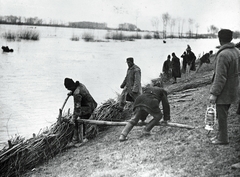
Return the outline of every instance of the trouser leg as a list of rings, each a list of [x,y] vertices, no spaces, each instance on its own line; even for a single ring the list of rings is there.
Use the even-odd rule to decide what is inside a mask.
[[[228,111],[230,107],[230,104],[226,104],[222,105],[218,104],[216,106],[218,122],[219,127],[218,128],[218,132],[219,132],[218,136],[218,140],[224,142],[228,142],[228,136],[227,121]]]
[[[126,87],[125,87],[122,92],[119,99],[119,106],[122,108],[124,108],[126,101],[127,91]]]
[[[121,133],[121,135],[124,135],[126,137],[132,129],[134,126],[131,122],[128,122],[124,128]]]
[[[200,61],[200,63],[196,71],[196,74],[198,72],[203,63]]]
[[[83,136],[85,137],[86,136],[87,124],[83,122],[82,121],[83,127]],[[91,114],[88,114],[81,116],[81,119],[89,119],[91,116]]]
[[[129,121],[134,125],[136,125],[137,124],[139,120],[145,121],[147,116],[148,116],[149,113],[146,111],[142,109],[144,108],[138,108],[140,107],[136,108],[135,113],[135,117],[134,117]]]
[[[78,126],[78,123],[75,119],[75,123],[74,128],[72,141],[77,142],[79,141]]]
[[[153,116],[153,119],[146,125],[145,130],[146,131],[150,132],[155,125],[160,121],[162,117],[162,113],[160,112],[158,113],[157,113],[151,116]]]
[[[145,120],[148,114],[146,111],[142,110],[139,108],[137,108],[135,112],[136,113],[134,117],[129,121],[122,131],[120,136],[119,139],[121,141],[127,140],[126,139],[127,136],[134,126],[135,125],[137,124],[140,119],[143,120]]]
[[[239,116],[240,114],[240,101],[238,104],[237,112],[236,112]]]

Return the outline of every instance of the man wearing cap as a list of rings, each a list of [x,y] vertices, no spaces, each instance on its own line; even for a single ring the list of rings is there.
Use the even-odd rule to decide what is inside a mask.
[[[74,82],[71,78],[65,78],[64,82],[65,88],[71,91],[68,94],[68,95],[73,96],[74,102],[74,107],[73,116],[72,120],[75,125],[74,128],[74,132],[72,141],[73,143],[77,143],[79,142],[78,129],[77,118],[79,117],[82,119],[89,119],[94,110],[97,106],[97,104],[96,102],[90,94],[85,85],[81,83],[78,81]],[[87,135],[86,134],[86,126],[87,125],[83,124],[83,136]]]
[[[123,141],[127,140],[127,136],[134,126],[141,120],[143,124],[149,114],[153,116],[153,119],[147,123],[145,127],[142,132],[142,135],[150,135],[150,132],[153,128],[162,118],[163,116],[164,123],[167,124],[170,120],[170,107],[167,96],[167,92],[162,88],[161,87],[153,86],[153,84],[149,84],[151,85],[147,86],[143,89],[143,93],[137,97],[133,105],[133,108],[135,116],[133,116],[123,129],[119,138],[119,141]],[[159,106],[160,102],[162,102],[163,113],[163,115]]]
[[[130,57],[126,59],[126,60],[128,67],[127,73],[125,78],[123,82],[120,87],[121,88],[123,89],[119,99],[119,103],[120,109],[123,109],[126,102],[126,101],[130,101],[133,102],[136,98],[137,96],[141,94],[142,90],[141,83],[141,70],[138,66],[134,64],[134,59],[131,57]]]
[[[188,45],[187,49],[186,50],[186,57],[185,55],[187,64],[186,69],[186,76],[189,76],[190,72],[190,70],[194,71],[196,70],[195,63],[196,57],[194,53],[192,51],[190,46]]]
[[[218,136],[212,139],[212,144],[228,144],[229,142],[228,138],[227,119],[228,112],[230,105],[238,100],[238,89],[239,84],[238,75],[240,71],[240,53],[233,43],[231,43],[232,37],[233,32],[228,29],[223,29],[218,32],[218,36],[220,44],[221,45],[216,55],[216,62],[214,71],[213,82],[210,91],[210,103],[216,104],[217,117],[218,121]]]
[[[196,74],[198,72],[201,67],[203,63],[205,63],[209,64],[210,62],[210,58],[213,53],[212,49],[211,51],[210,51],[202,56],[199,60],[200,60],[199,63],[199,65],[196,71]]]

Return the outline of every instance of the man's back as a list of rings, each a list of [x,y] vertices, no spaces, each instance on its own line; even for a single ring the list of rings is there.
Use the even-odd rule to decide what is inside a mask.
[[[233,43],[227,43],[229,44],[222,45],[217,53],[216,58],[216,64],[214,80],[210,91],[211,94],[218,96],[217,103],[218,104],[229,104],[234,103],[237,99],[237,95],[239,83],[238,76],[240,64],[239,66],[240,57],[240,53],[239,50],[235,48]]]

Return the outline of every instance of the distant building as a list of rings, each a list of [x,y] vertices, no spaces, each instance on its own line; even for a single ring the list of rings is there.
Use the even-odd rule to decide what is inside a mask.
[[[119,24],[119,29],[122,30],[133,31],[137,31],[138,30],[137,26],[129,23],[125,23],[123,24]]]
[[[103,23],[89,22],[69,22],[69,26],[71,27],[80,28],[84,28],[99,29],[106,29],[107,27],[107,23]]]

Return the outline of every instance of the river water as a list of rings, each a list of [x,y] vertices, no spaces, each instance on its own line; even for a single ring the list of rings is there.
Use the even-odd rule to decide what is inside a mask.
[[[132,41],[127,41],[87,42],[81,39],[78,41],[69,40],[74,35],[80,36],[84,33],[90,33],[94,35],[95,39],[103,39],[108,31],[104,30],[95,30],[64,28],[46,27],[32,27],[8,25],[0,25],[0,35],[7,31],[32,30],[36,30],[40,35],[39,41],[28,41],[24,40],[18,41],[8,41],[0,37],[1,45],[14,49],[13,53],[0,53],[0,142],[2,147],[15,134],[28,138],[34,133],[38,133],[40,129],[55,123],[59,111],[68,93],[63,84],[64,77],[69,77],[82,82],[88,89],[99,105],[110,98],[117,98],[117,93],[121,92],[120,86],[126,74],[127,69],[126,58],[130,56],[134,57],[136,63],[142,70],[142,85],[149,83],[151,79],[158,77],[162,69],[162,65],[168,54],[175,52],[179,58],[189,43],[196,56],[210,50],[216,51],[215,47],[219,44],[217,39],[190,39],[167,39],[166,45],[160,40],[148,40],[144,39]],[[73,101],[71,97],[65,106],[65,110],[73,108]]]

